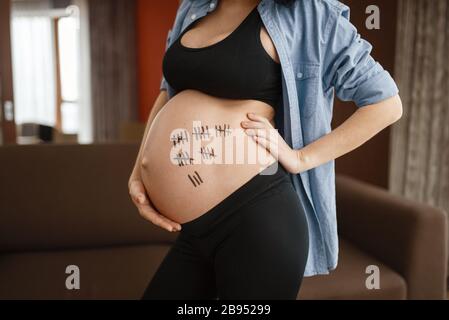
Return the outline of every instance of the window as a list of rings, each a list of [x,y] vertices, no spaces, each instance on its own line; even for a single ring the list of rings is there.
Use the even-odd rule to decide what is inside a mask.
[[[79,105],[79,72],[80,68],[79,57],[79,26],[78,19],[74,17],[64,17],[56,20],[55,28],[58,36],[57,43],[59,62],[59,68],[60,72],[57,87],[61,88],[58,95],[60,99],[59,103],[60,107],[61,120],[60,127],[64,133],[73,134],[78,133]]]
[[[37,123],[51,126],[55,126],[56,114],[55,88],[54,55],[52,33],[52,23],[50,18],[46,17],[20,16],[16,17],[14,16],[12,20],[12,42],[13,58],[14,92],[16,108],[16,114],[15,115],[17,124],[30,123]]]
[[[13,12],[12,25],[13,66],[16,119],[17,124],[36,123],[54,127],[64,134],[79,134],[80,94],[80,29],[79,16],[71,13],[75,12],[71,6],[71,10],[54,10],[34,12]]]

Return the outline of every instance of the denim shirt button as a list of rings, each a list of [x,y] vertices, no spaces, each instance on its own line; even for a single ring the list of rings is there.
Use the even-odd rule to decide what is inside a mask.
[[[211,3],[210,5],[210,9],[214,9],[216,5],[215,3]]]
[[[303,79],[303,74],[304,73],[301,72],[297,73],[297,77],[301,79],[302,77]]]
[[[194,19],[198,16],[196,14],[192,14],[191,17],[192,20],[196,20]]]

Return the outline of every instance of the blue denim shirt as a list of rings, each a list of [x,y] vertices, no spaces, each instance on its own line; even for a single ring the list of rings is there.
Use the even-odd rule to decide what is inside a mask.
[[[276,115],[277,128],[288,144],[295,149],[300,149],[330,132],[333,112],[334,95],[344,101],[354,101],[358,107],[374,104],[398,94],[398,88],[389,73],[370,56],[372,46],[360,37],[356,29],[349,21],[349,8],[336,0],[307,0],[295,1],[287,7],[270,0],[262,0],[258,7],[263,22],[277,49],[283,71],[283,110]],[[337,267],[339,249],[338,242],[336,210],[335,175],[335,161],[331,161],[323,165],[298,175],[291,175],[294,186],[308,219],[310,234],[310,251],[305,276],[327,274]],[[216,9],[218,0],[184,0],[177,13],[175,23],[167,38],[167,48],[173,43],[187,26]],[[167,90],[170,99],[176,94],[164,78],[160,88]]]

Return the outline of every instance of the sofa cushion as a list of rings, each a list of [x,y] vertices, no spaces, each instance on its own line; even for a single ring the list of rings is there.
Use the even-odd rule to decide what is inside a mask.
[[[24,253],[2,255],[0,262],[0,299],[139,299],[168,251],[170,246],[164,245],[148,245],[72,251]],[[315,277],[305,279],[299,298],[304,300],[317,299],[406,299],[406,287],[404,279],[395,272],[383,264],[362,252],[347,241],[341,240],[341,254],[339,267],[331,275]],[[366,290],[365,283],[367,276],[365,270],[368,265],[376,265],[380,268],[381,276],[381,290]],[[80,270],[80,281],[81,287],[79,291],[70,291],[66,289],[65,283],[68,276],[65,272],[68,265],[77,265]]]
[[[0,148],[0,157],[3,169],[0,169],[0,230],[0,251],[38,251],[101,247],[120,245],[138,245],[152,243],[173,243],[175,236],[152,225],[140,217],[128,194],[127,183],[138,152],[138,145],[131,144],[113,145],[65,146],[10,146]]]
[[[344,300],[349,299],[353,300],[390,299],[399,300],[406,299],[406,282],[400,275],[379,261],[363,252],[347,241],[340,239],[340,253],[339,264],[337,269],[327,276],[320,276],[304,279],[303,285],[298,299],[309,300]],[[365,273],[367,267],[372,265],[379,267],[380,271],[380,290],[368,290],[366,287],[366,281],[369,275]]]
[[[0,299],[30,299],[34,300],[49,299],[139,299],[156,271],[163,258],[167,254],[169,246],[159,245],[149,246],[137,246],[110,248],[91,250],[10,254],[0,256]],[[78,265],[80,272],[80,290],[72,291],[66,289],[66,280],[69,275],[65,273],[69,265]]]

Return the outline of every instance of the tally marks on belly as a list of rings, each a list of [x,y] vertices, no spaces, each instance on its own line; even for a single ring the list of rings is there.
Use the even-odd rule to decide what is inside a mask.
[[[198,141],[209,140],[212,136],[211,130],[208,125],[204,126],[197,126],[193,128],[192,137]],[[174,159],[178,166],[179,167],[185,167],[194,164],[195,160],[190,154],[189,152],[181,150],[176,155]],[[190,135],[186,129],[171,136],[170,140],[174,147],[182,146],[190,142],[189,137]],[[227,137],[232,135],[232,130],[230,124],[219,124],[214,126],[215,137],[221,138]],[[200,151],[201,157],[205,160],[210,160],[218,157],[213,147],[202,147]],[[193,174],[188,174],[187,176],[192,185],[196,188],[205,183],[199,172],[195,170]]]

